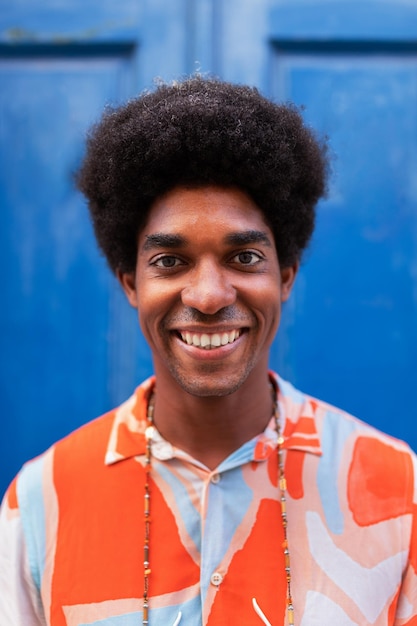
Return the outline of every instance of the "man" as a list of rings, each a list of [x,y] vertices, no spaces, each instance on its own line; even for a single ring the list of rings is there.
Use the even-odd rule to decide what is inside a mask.
[[[25,466],[4,497],[0,529],[0,622],[2,626],[81,626],[262,625],[417,625],[417,546],[414,474],[415,458],[408,447],[335,408],[303,394],[268,370],[269,348],[278,328],[282,303],[290,296],[301,255],[313,231],[315,204],[325,189],[326,151],[292,106],[276,106],[251,89],[197,77],[168,86],[164,85],[118,109],[107,112],[89,136],[87,154],[77,182],[87,196],[98,242],[133,307],[137,307],[140,325],[153,354],[155,377],[142,384],[125,404],[80,429]]]

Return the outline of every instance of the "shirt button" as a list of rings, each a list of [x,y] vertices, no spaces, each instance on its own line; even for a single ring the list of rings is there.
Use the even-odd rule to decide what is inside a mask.
[[[214,484],[218,484],[220,481],[220,474],[218,473],[216,473],[211,476],[211,482]]]
[[[218,586],[222,583],[223,579],[223,576],[218,572],[214,572],[211,576],[211,582],[214,586]]]

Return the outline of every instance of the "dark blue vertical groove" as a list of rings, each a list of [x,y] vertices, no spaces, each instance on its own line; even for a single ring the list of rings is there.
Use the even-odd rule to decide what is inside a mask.
[[[202,67],[202,72],[208,72],[216,76],[221,76],[223,65],[223,48],[222,44],[223,38],[223,23],[222,0],[211,0],[210,19],[210,24],[200,24],[201,18],[199,17],[198,4],[201,0],[184,0],[185,21],[186,27],[185,48],[185,67],[187,75],[196,71],[195,62],[198,56],[198,38],[201,33],[205,31],[210,34],[209,43],[210,49],[205,51],[207,53],[204,58],[209,59],[209,67]]]
[[[198,28],[196,2],[199,0],[184,0],[185,20],[185,33],[186,33],[184,45],[185,55],[185,70],[187,74],[193,73],[195,69],[194,64],[196,49],[196,29]]]
[[[212,0],[212,15],[211,32],[212,52],[211,56],[212,72],[215,76],[221,77],[223,69],[223,23],[222,0]]]

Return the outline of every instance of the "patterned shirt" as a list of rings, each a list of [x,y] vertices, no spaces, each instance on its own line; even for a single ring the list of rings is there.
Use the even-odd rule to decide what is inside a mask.
[[[0,518],[0,626],[138,626],[142,625],[145,451],[146,405],[155,380],[149,379],[119,408],[86,425],[54,445],[45,454],[26,464],[5,495]],[[345,413],[297,391],[277,376],[279,403],[283,424],[289,543],[291,558],[291,582],[296,626],[417,625],[417,548],[415,456],[405,444],[389,437]],[[273,419],[265,431],[236,450],[213,471],[156,435],[152,448],[150,566],[149,584],[150,626],[286,625],[286,581],[278,482],[277,439]]]

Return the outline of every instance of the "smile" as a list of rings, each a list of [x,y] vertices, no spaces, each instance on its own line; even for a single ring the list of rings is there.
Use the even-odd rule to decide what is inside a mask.
[[[188,345],[201,348],[208,350],[213,349],[233,343],[243,334],[241,328],[227,332],[209,334],[207,333],[184,332],[180,331],[181,339]]]

